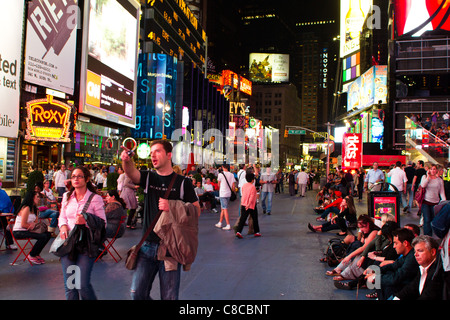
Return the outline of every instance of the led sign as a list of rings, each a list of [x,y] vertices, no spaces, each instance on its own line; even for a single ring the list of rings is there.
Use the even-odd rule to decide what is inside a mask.
[[[59,101],[55,100],[49,94],[46,99],[40,99],[27,102],[26,106],[27,112],[27,116],[26,120],[27,126],[25,138],[29,140],[44,141],[70,142],[69,133],[71,110],[71,106]]]
[[[362,165],[363,146],[362,141],[362,134],[358,133],[346,133],[343,135],[342,152],[342,169],[359,169]]]

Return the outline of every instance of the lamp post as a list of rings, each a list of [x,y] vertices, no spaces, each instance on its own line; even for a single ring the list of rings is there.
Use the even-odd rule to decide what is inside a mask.
[[[170,102],[166,100],[165,104],[161,97],[157,103],[157,107],[160,109],[162,109],[162,136],[164,140],[165,132],[164,133],[165,126],[164,124],[165,120],[165,113],[171,110]]]

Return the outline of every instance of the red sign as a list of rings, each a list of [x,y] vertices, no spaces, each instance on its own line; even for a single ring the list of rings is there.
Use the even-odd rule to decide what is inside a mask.
[[[407,163],[406,162],[406,156],[396,155],[363,155],[363,166],[367,166],[371,167],[375,161],[376,162],[377,162],[379,166],[389,166],[396,163],[398,161],[399,161],[403,164]]]
[[[361,167],[363,162],[362,161],[363,152],[362,133],[345,133],[343,137],[342,150],[342,169],[357,169]]]

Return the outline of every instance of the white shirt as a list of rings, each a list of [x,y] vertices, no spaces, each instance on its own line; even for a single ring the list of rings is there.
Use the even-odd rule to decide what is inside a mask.
[[[242,188],[242,187],[246,182],[247,184],[246,177],[246,171],[242,169],[237,173],[238,179],[238,187],[241,188]]]
[[[204,185],[204,190],[207,192],[214,192],[214,188],[213,185],[209,184],[204,184],[203,187]]]
[[[302,171],[298,173],[297,178],[297,184],[307,184],[308,182],[309,176],[306,172]]]
[[[433,264],[434,260],[426,267],[423,267],[419,265],[419,267],[421,275],[419,285],[419,293],[421,294],[423,290],[424,285],[426,280],[427,274],[430,266]]]
[[[400,167],[396,167],[388,173],[387,176],[391,178],[390,183],[397,187],[398,191],[403,191],[404,183],[406,183],[408,180],[405,172]]]
[[[218,174],[218,182],[220,182],[219,195],[219,197],[228,198],[226,197],[231,197],[231,189],[229,188],[233,188],[233,184],[235,180],[233,173],[227,171],[223,171],[223,172]],[[228,185],[227,183],[228,180]]]
[[[66,186],[64,182],[66,179],[67,181],[68,172],[66,169],[63,173],[61,170],[58,170],[55,175],[55,181],[54,179],[55,187],[63,187],[65,188]]]

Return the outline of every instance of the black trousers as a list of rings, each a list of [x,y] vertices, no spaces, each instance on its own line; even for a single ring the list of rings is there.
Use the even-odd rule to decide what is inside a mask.
[[[241,206],[241,214],[238,225],[236,229],[236,232],[242,232],[242,230],[249,215],[253,218],[253,223],[254,233],[258,233],[260,232],[258,220],[258,214],[256,205],[255,204],[255,209],[250,209],[246,210],[244,206]]]
[[[49,232],[37,233],[32,232],[28,231],[13,231],[14,237],[17,239],[23,239],[30,238],[35,239],[37,240],[29,254],[30,254],[31,257],[35,257],[39,255],[51,238],[51,234]]]

